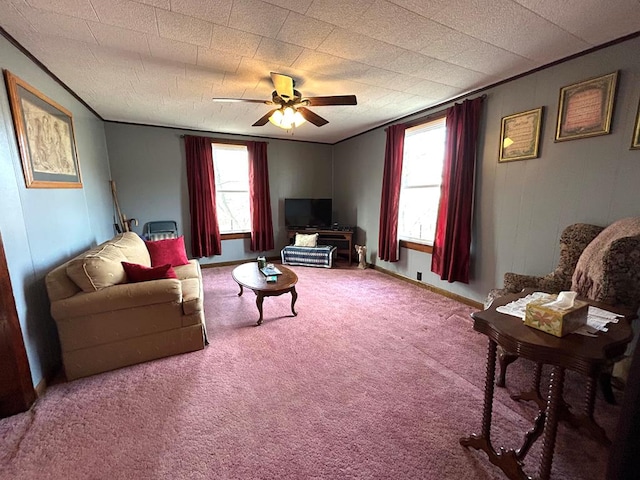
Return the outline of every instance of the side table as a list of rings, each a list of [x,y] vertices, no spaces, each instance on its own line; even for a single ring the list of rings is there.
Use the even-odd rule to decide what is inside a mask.
[[[632,314],[594,302],[589,303],[604,309],[625,315],[617,324],[609,324],[608,332],[600,332],[596,338],[573,334],[559,338],[527,326],[519,318],[497,312],[496,308],[532,293],[534,289],[526,289],[519,293],[507,295],[496,300],[489,309],[472,314],[475,330],[486,335],[489,340],[487,358],[484,401],[481,433],[459,439],[462,446],[483,450],[491,462],[500,467],[510,480],[527,480],[531,478],[522,469],[523,461],[534,442],[541,436],[543,444],[537,478],[541,480],[549,480],[551,472],[558,422],[563,415],[564,404],[562,396],[565,369],[574,370],[588,377],[588,383],[582,415],[576,418],[574,424],[584,426],[597,436],[605,433],[593,419],[597,378],[612,362],[623,356],[627,345],[633,337],[629,321]],[[536,400],[540,408],[532,429],[525,433],[522,446],[516,450],[500,448],[498,453],[492,445],[490,435],[492,416],[497,345],[536,363],[531,391],[516,397],[518,399]],[[543,364],[552,365],[551,375],[544,399],[539,395],[540,372]]]

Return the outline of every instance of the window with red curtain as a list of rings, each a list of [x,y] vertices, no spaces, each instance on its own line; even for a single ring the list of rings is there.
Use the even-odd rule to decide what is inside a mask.
[[[475,175],[475,167],[479,126],[482,110],[483,96],[472,100],[466,100],[461,104],[456,104],[447,110],[446,125],[446,145],[442,187],[433,248],[431,270],[447,282],[456,282],[469,283],[471,228]]]
[[[211,139],[205,137],[191,136],[184,136],[186,156],[187,176],[191,224],[191,246],[192,254],[196,257],[206,257],[221,254],[221,239],[218,226],[216,206],[216,197],[211,143]]]
[[[267,142],[247,142],[247,146],[249,157],[249,174],[250,196],[251,226],[251,238],[250,247],[251,251],[260,251],[262,252],[274,249],[274,240],[270,196],[267,151]]]
[[[405,132],[406,127],[403,123],[387,127],[387,133],[380,213],[378,255],[381,260],[393,262],[399,261],[398,240],[398,227],[399,205]]]

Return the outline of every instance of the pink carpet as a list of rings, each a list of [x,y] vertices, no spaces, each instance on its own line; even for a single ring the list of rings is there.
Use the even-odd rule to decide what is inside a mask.
[[[205,350],[155,361],[51,387],[29,412],[0,420],[0,479],[425,479],[480,480],[505,478],[483,453],[461,447],[458,438],[480,430],[487,339],[472,330],[471,308],[373,270],[293,268],[299,275],[297,317],[290,317],[290,295],[264,299],[265,324],[256,328],[257,313],[254,294],[247,290],[241,298],[230,274],[233,267],[204,269],[205,298],[210,344]],[[553,479],[603,479],[608,451],[561,423],[552,473]],[[532,405],[512,402],[504,389],[498,389],[494,410],[493,444],[518,445],[534,413]],[[595,414],[611,437],[619,409],[598,398]],[[508,388],[515,391],[527,385],[528,362],[521,359],[509,368]],[[567,372],[566,400],[578,407],[583,390],[583,378]],[[533,447],[526,465],[529,475],[536,475],[540,445]]]

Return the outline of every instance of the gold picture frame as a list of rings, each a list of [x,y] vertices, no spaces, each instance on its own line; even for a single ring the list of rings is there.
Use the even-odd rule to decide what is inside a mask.
[[[520,160],[538,158],[539,154],[539,148],[541,127],[544,107],[541,107],[531,110],[503,117],[501,123],[500,148],[499,159],[499,163]]]
[[[76,147],[72,113],[8,71],[4,70],[11,110],[22,163],[24,177],[27,188],[82,188],[81,174]]]
[[[639,102],[636,117],[633,137],[632,140],[631,149],[640,149],[640,100]]]
[[[587,80],[561,88],[560,93],[557,124],[555,142],[609,134],[610,130],[618,75],[618,70],[609,74]]]

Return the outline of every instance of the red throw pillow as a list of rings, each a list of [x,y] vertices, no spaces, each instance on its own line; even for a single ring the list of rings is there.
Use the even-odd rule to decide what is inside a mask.
[[[151,260],[151,265],[155,267],[169,263],[172,267],[189,264],[184,243],[184,236],[179,237],[174,239],[166,239],[154,241],[145,241]]]
[[[126,274],[127,278],[130,283],[135,283],[161,279],[171,278],[176,279],[177,277],[171,265],[172,264],[167,264],[155,267],[147,267],[143,265],[125,262],[121,262]]]

